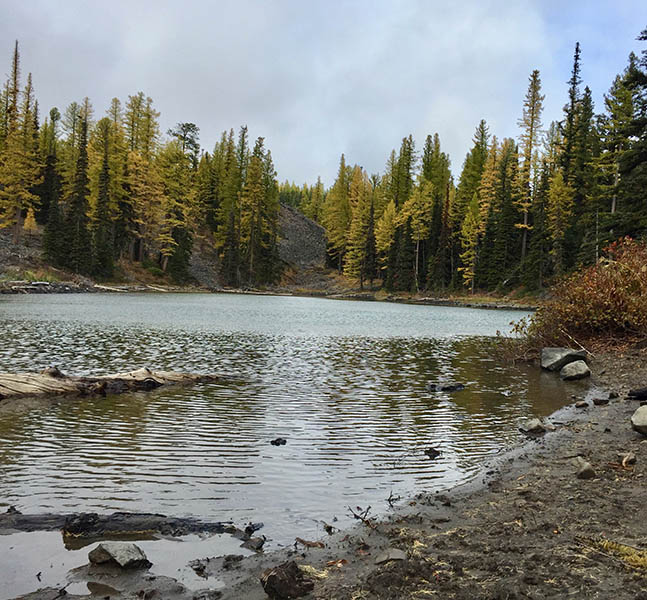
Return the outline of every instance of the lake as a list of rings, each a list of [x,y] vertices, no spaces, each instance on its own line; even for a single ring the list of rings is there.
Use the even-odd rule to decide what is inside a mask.
[[[109,397],[72,400],[12,417],[0,417],[0,508],[13,505],[23,512],[144,511],[244,523],[262,521],[269,546],[293,543],[295,536],[312,539],[323,535],[322,520],[343,527],[353,522],[347,507],[372,507],[371,514],[385,512],[389,495],[405,498],[418,492],[444,489],[474,478],[484,460],[519,438],[518,422],[531,415],[547,415],[568,402],[566,388],[554,374],[541,373],[537,367],[508,364],[498,357],[492,336],[526,314],[522,312],[291,297],[224,294],[85,294],[65,295],[0,296],[0,371],[37,371],[53,364],[70,374],[103,374],[141,368],[224,374],[231,381]],[[427,384],[451,380],[464,383],[467,389],[449,394],[428,392]],[[272,446],[269,441],[279,436],[288,440],[285,446]],[[431,460],[424,451],[432,446],[442,452]]]

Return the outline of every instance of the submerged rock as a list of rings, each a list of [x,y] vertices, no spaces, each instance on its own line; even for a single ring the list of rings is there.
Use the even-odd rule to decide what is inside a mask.
[[[647,436],[647,405],[643,406],[640,406],[634,413],[631,418],[632,428],[636,431],[642,434]]]
[[[89,552],[88,557],[91,563],[98,564],[113,562],[122,568],[149,568],[152,564],[147,558],[143,551],[136,544],[125,542],[104,542],[99,544],[96,548]]]
[[[441,455],[441,451],[433,447],[430,447],[426,449],[425,448],[424,452],[430,459],[434,459],[440,456]]]
[[[584,360],[578,360],[567,364],[560,370],[560,376],[564,381],[578,380],[591,376],[591,372]]]
[[[559,371],[568,364],[577,361],[583,361],[586,357],[585,352],[567,348],[543,348],[541,354],[541,368],[553,371]]]
[[[429,391],[436,392],[449,392],[460,391],[465,389],[465,385],[461,383],[453,382],[446,382],[448,383],[432,384],[428,384]]]

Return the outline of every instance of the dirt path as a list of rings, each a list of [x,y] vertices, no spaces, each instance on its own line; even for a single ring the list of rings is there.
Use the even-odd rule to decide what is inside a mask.
[[[169,584],[168,578],[142,577],[130,580],[121,597],[260,599],[268,598],[258,580],[263,571],[293,559],[314,586],[307,598],[350,600],[420,598],[470,599],[573,598],[647,600],[647,438],[631,430],[629,419],[639,402],[626,399],[628,389],[647,386],[647,350],[636,350],[627,354],[598,357],[593,363],[593,383],[601,389],[589,395],[587,408],[567,407],[549,419],[557,429],[520,445],[483,468],[483,476],[470,484],[444,493],[422,494],[394,510],[390,517],[377,522],[369,518],[350,531],[337,532],[322,541],[324,548],[299,545],[294,549],[242,559],[227,557],[201,561],[199,568],[212,592],[196,593]],[[587,460],[595,471],[592,479],[578,479],[579,459]],[[610,391],[619,394],[607,404],[594,405],[592,397],[607,399]],[[636,464],[623,464],[621,455],[633,452]],[[28,597],[46,599],[52,590]]]

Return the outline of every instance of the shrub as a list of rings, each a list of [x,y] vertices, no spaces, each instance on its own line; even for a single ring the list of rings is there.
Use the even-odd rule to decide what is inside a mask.
[[[523,320],[515,325],[515,333],[525,336],[527,344],[533,348],[578,344],[596,347],[616,345],[637,338],[647,336],[647,244],[624,237],[605,249],[605,255],[596,265],[577,271],[560,282],[551,289],[551,299],[544,304],[527,320]]]

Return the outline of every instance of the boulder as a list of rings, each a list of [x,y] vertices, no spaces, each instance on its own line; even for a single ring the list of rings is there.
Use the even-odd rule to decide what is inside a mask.
[[[636,431],[642,434],[647,436],[647,405],[639,407],[634,413],[631,418],[632,428]]]
[[[567,348],[543,348],[541,354],[541,368],[553,371],[559,371],[566,365],[576,361],[585,360],[586,357],[585,352]]]
[[[578,360],[567,364],[560,370],[560,376],[563,380],[568,381],[582,379],[590,376],[591,374],[590,370],[584,360]]]
[[[528,434],[534,434],[536,435],[546,433],[547,429],[540,419],[534,418],[528,421],[524,426],[520,428],[521,431]]]
[[[151,565],[143,551],[135,544],[127,542],[103,542],[89,552],[88,557],[91,563],[96,564],[101,564],[110,562],[115,563],[122,568],[149,568]]]

